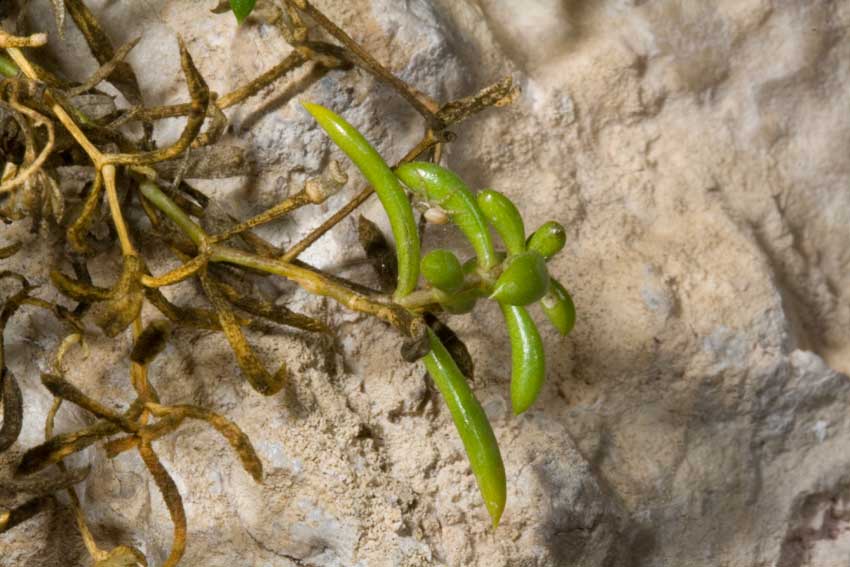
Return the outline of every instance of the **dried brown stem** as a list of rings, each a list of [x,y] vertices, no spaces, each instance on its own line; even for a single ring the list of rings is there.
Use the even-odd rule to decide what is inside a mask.
[[[94,88],[101,82],[107,79],[123,61],[132,49],[137,45],[142,37],[138,37],[122,46],[113,56],[110,60],[105,63],[79,86],[67,90],[66,94],[70,97],[76,96],[84,93]]]
[[[151,474],[161,493],[168,509],[174,526],[174,533],[171,551],[162,567],[175,567],[181,559],[185,550],[187,530],[186,516],[181,496],[172,478],[159,460],[150,443],[143,439],[138,448],[140,456]]]
[[[20,171],[11,179],[3,181],[0,185],[0,195],[18,188],[31,179],[34,174],[40,170],[53,150],[55,141],[55,133],[53,125],[50,121],[39,113],[22,105],[13,102],[10,106],[15,110],[29,117],[33,122],[36,127],[43,126],[47,132],[47,141],[38,156],[28,164],[26,168]],[[5,103],[0,102],[0,105],[6,106]]]
[[[452,101],[442,106],[436,116],[441,123],[447,126],[461,121],[476,113],[491,107],[502,107],[513,103],[519,95],[519,89],[513,85],[512,78],[508,76],[493,84],[486,87],[477,93],[473,95]]]
[[[261,482],[263,475],[262,464],[249,439],[235,423],[214,412],[195,406],[189,405],[167,406],[149,403],[145,405],[156,417],[186,417],[206,422],[220,433],[227,441],[238,455],[245,469],[256,482]]]
[[[279,63],[275,66],[249,82],[219,98],[216,105],[223,110],[242,102],[248,98],[253,96],[289,72],[304,64],[306,60],[302,55],[294,51],[288,55]]]
[[[190,108],[185,127],[178,140],[172,145],[166,148],[140,153],[111,154],[104,157],[103,163],[108,164],[139,165],[147,165],[172,159],[186,151],[198,135],[205,119],[207,107],[209,103],[210,93],[207,85],[195,66],[193,61],[183,40],[178,38],[180,50],[181,64],[191,99]]]
[[[78,497],[76,491],[73,486],[68,486],[66,491],[69,497],[74,514],[76,523],[88,552],[96,560],[100,558],[105,554],[97,545],[93,535],[90,530],[87,523]],[[49,439],[53,436],[55,417],[62,404],[62,398],[55,398],[46,418],[45,423],[45,439]],[[63,462],[59,461],[56,466],[63,472],[67,474],[67,470]]]
[[[7,450],[18,438],[22,427],[23,415],[23,400],[21,392],[14,375],[0,363],[0,393],[3,410],[3,421],[0,427],[0,452]]]
[[[217,283],[203,270],[199,275],[205,293],[216,311],[219,322],[231,347],[235,354],[240,367],[247,380],[255,390],[264,395],[272,395],[278,392],[284,384],[287,374],[285,363],[281,363],[280,367],[273,375],[268,372],[256,356],[247,341],[240,327],[232,310],[226,301]]]
[[[105,65],[115,58],[114,48],[108,36],[102,28],[95,17],[82,0],[65,0],[65,5],[74,22],[83,35],[92,53],[101,65]],[[137,79],[130,65],[125,62],[121,61],[115,65],[110,81],[132,105],[137,105],[143,103]]]
[[[257,94],[263,89],[267,87],[286,74],[304,64],[308,60],[302,55],[296,51],[291,53],[273,68],[265,72],[248,83],[218,98],[215,105],[218,109],[223,110],[235,105]],[[117,125],[130,120],[156,120],[184,116],[192,111],[191,103],[144,108],[140,107],[132,110],[113,125]]]
[[[196,275],[199,270],[204,269],[209,259],[208,254],[201,253],[179,267],[162,275],[154,277],[143,275],[141,281],[144,286],[154,288],[163,287],[175,284]]]
[[[47,33],[38,33],[23,37],[12,35],[0,29],[0,48],[5,48],[40,47],[46,45],[48,38]]]
[[[355,55],[360,62],[362,67],[397,91],[413,108],[423,116],[431,127],[435,129],[442,129],[436,115],[440,108],[435,101],[423,93],[417,90],[395,76],[382,65],[346,33],[309,2],[298,0],[286,0],[287,4],[294,6],[306,12],[317,23]]]
[[[293,211],[303,206],[314,203],[307,192],[302,190],[292,196],[285,199],[276,205],[249,219],[245,220],[221,233],[210,237],[210,243],[216,243],[225,241],[246,231],[257,227],[272,221]]]
[[[12,244],[5,247],[0,247],[0,259],[5,259],[10,257],[17,253],[21,249],[23,245],[22,241],[17,241]]]
[[[74,250],[80,253],[87,253],[90,249],[85,240],[86,235],[91,226],[101,201],[103,190],[103,177],[101,173],[97,173],[91,189],[84,203],[82,210],[76,220],[70,225],[66,231],[66,237],[69,243]]]
[[[46,373],[41,376],[42,383],[54,396],[70,402],[88,411],[96,416],[116,424],[124,431],[132,432],[138,430],[138,425],[120,414],[84,394],[75,386],[60,376],[53,374]]]
[[[121,431],[120,427],[113,423],[106,421],[101,421],[77,431],[53,437],[44,443],[26,451],[17,468],[15,474],[17,476],[29,475],[58,462],[76,452],[80,451],[104,438],[115,434]]]
[[[250,314],[276,323],[319,333],[330,334],[331,330],[322,322],[312,318],[295,312],[284,306],[276,306],[267,301],[241,293],[230,285],[219,281],[218,285],[228,301],[240,309]]]
[[[353,198],[319,226],[286,251],[280,258],[283,262],[291,262],[313,244],[326,233],[354,211],[374,193],[373,187],[367,185]],[[425,137],[400,160],[397,166],[413,160],[438,142],[430,130]]]
[[[103,165],[101,173],[105,187],[110,211],[118,236],[122,252],[125,256],[136,255],[135,249],[133,245],[122,213],[116,185],[116,171],[115,166],[111,164]]]

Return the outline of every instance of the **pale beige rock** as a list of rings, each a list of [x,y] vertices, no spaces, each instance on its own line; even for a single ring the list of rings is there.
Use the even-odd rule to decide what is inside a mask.
[[[501,527],[492,533],[447,411],[427,394],[421,366],[402,363],[399,338],[380,325],[280,283],[267,289],[340,326],[336,346],[286,333],[253,338],[265,360],[288,359],[294,380],[288,397],[261,398],[246,386],[219,336],[180,334],[151,372],[166,401],[199,403],[228,415],[252,437],[267,470],[264,485],[252,483],[219,437],[195,424],[155,445],[184,495],[191,529],[185,565],[451,566],[504,567],[732,565],[827,566],[846,564],[850,460],[850,367],[850,74],[850,2],[614,0],[518,2],[429,0],[316,1],[407,81],[440,100],[466,94],[509,73],[524,89],[515,106],[486,113],[460,126],[446,162],[477,187],[491,186],[518,200],[530,229],[553,217],[568,227],[568,247],[551,266],[574,295],[580,316],[574,333],[565,341],[548,329],[549,379],[540,403],[523,418],[510,417],[508,394],[508,347],[497,309],[487,305],[453,321],[477,360],[475,388],[494,424],[506,461],[510,498]],[[221,92],[275,64],[288,49],[274,30],[208,14],[212,1],[91,2],[118,43],[143,35],[131,58],[150,105],[186,100],[173,57],[180,32],[212,87]],[[231,114],[234,130],[254,162],[257,177],[204,184],[230,211],[248,216],[316,174],[336,152],[280,84]],[[75,459],[95,465],[81,496],[103,543],[138,545],[157,566],[169,551],[171,527],[164,506],[138,458],[129,454],[109,462],[98,448]],[[364,74],[332,73],[302,95],[340,110],[394,161],[418,138],[422,122],[399,98]],[[60,509],[0,537],[0,566],[86,564],[74,531]],[[36,329],[53,328],[48,317],[25,314],[11,327],[8,358],[24,389],[29,412],[20,445],[0,462],[7,467],[21,448],[38,442],[48,398],[38,384],[37,356],[59,339],[31,341]],[[85,374],[76,363],[70,376],[82,387],[118,404],[126,403],[127,371],[116,348],[95,339]],[[346,221],[305,258],[355,278],[372,278],[367,268],[342,263],[354,254],[355,224]],[[260,232],[285,247],[352,195],[354,182],[327,203]],[[69,60],[55,35],[46,1],[31,6],[34,23],[49,31],[55,56],[83,76],[94,64]],[[429,227],[428,244],[464,246],[448,227]],[[86,423],[83,415],[62,410],[63,431]],[[28,262],[28,273],[43,283],[49,265]],[[388,227],[377,203],[369,203],[364,214]],[[182,124],[168,120],[157,133],[173,139]],[[58,540],[67,551],[59,558],[49,547]],[[38,255],[38,242],[31,241],[22,254]],[[196,292],[184,284],[177,293],[186,299]],[[67,41],[80,41],[67,23]]]

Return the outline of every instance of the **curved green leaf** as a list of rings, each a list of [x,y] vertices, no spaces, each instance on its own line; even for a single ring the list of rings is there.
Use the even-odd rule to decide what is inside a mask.
[[[504,510],[506,496],[506,479],[504,466],[497,441],[484,411],[470,389],[466,379],[449,353],[434,332],[428,328],[431,351],[423,358],[428,371],[445,400],[469,458],[470,466],[477,480],[479,488],[495,528]]]
[[[418,277],[420,247],[417,227],[409,201],[396,176],[378,153],[369,143],[362,134],[340,116],[328,109],[316,104],[304,102],[303,105],[330,137],[361,171],[366,179],[374,188],[389,218],[395,241],[398,264],[397,288],[394,296],[401,297],[407,295],[415,289]]]

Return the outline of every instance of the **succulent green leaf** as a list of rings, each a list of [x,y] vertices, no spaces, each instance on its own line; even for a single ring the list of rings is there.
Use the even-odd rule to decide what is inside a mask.
[[[526,252],[506,259],[505,268],[497,280],[492,293],[490,297],[502,303],[520,306],[527,305],[541,299],[548,290],[549,278],[544,258],[538,252]]]
[[[483,213],[499,234],[510,254],[515,255],[524,252],[526,248],[524,223],[521,216],[514,203],[503,194],[493,190],[487,189],[478,193],[478,203]]]
[[[500,304],[508,331],[511,345],[512,361],[511,392],[512,407],[515,414],[519,415],[528,409],[538,397],[543,385],[545,377],[545,357],[542,341],[534,321],[524,307],[513,306],[505,304]]]
[[[454,360],[434,332],[428,328],[431,351],[424,358],[425,365],[435,384],[445,400],[465,449],[473,472],[494,527],[498,526],[506,502],[506,479],[504,467],[498,444],[486,414],[469,387],[466,377],[462,374]]]
[[[474,308],[478,299],[482,297],[481,291],[474,289],[470,289],[450,296],[444,301],[439,302],[447,312],[454,314],[462,314],[471,312]]]
[[[429,283],[433,286],[449,293],[456,291],[463,285],[464,279],[463,269],[457,257],[451,251],[442,249],[436,249],[426,254],[422,259],[420,265],[420,269],[422,274]]]
[[[541,305],[546,316],[562,336],[566,336],[571,331],[574,326],[576,318],[576,311],[574,303],[570,295],[564,287],[556,280],[553,277],[550,281],[550,289],[541,301]]]
[[[362,134],[340,116],[320,105],[304,102],[303,105],[330,137],[360,170],[375,190],[388,216],[395,241],[398,268],[397,285],[395,292],[395,297],[403,297],[415,289],[418,277],[420,246],[417,226],[406,194],[395,175],[383,159]]]
[[[563,249],[566,241],[565,229],[561,224],[554,221],[550,221],[545,223],[529,237],[527,245],[529,250],[533,250],[538,252],[547,260]]]

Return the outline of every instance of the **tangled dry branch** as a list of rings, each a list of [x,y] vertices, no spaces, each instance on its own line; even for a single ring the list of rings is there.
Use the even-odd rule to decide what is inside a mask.
[[[93,13],[79,0],[53,1],[60,30],[67,10],[100,67],[79,85],[36,63],[37,52],[24,51],[46,45],[47,35],[0,32],[0,161],[4,164],[0,181],[0,219],[7,223],[29,218],[33,231],[48,230],[64,239],[65,266],[73,268],[74,278],[57,269],[50,278],[57,291],[76,304],[73,309],[38,298],[25,275],[0,271],[0,280],[17,280],[19,290],[5,297],[0,314],[0,389],[3,411],[0,452],[16,442],[25,408],[18,385],[4,358],[3,334],[10,319],[22,308],[46,309],[64,323],[68,333],[41,382],[56,400],[47,421],[45,442],[25,451],[17,467],[15,480],[0,482],[0,533],[44,509],[52,492],[67,489],[83,540],[97,565],[147,564],[141,552],[126,545],[102,551],[93,538],[72,485],[85,478],[87,470],[65,470],[62,459],[96,443],[105,443],[108,457],[136,449],[161,491],[174,525],[174,541],[165,565],[177,565],[186,547],[186,516],[178,489],[153,448],[153,442],[192,419],[209,424],[227,440],[247,472],[260,483],[263,468],[247,436],[233,422],[201,407],[163,404],[148,377],[148,367],[169,340],[174,326],[223,331],[249,384],[264,396],[278,392],[288,376],[285,360],[271,373],[246,340],[243,330],[264,320],[323,335],[332,332],[324,322],[300,314],[232,286],[222,264],[251,272],[261,271],[288,278],[310,292],[332,298],[345,307],[379,317],[409,337],[422,339],[425,324],[421,315],[395,304],[387,294],[342,279],[299,261],[298,256],[367,199],[374,190],[366,186],[328,220],[286,251],[279,250],[250,231],[296,210],[322,203],[348,181],[336,163],[286,200],[247,220],[231,219],[231,227],[209,235],[190,217],[204,218],[210,200],[184,180],[185,176],[217,178],[244,172],[242,152],[219,141],[228,119],[224,112],[270,87],[298,68],[311,65],[313,80],[334,69],[362,68],[402,96],[425,120],[425,134],[401,161],[440,155],[442,145],[455,138],[448,128],[478,111],[510,102],[516,91],[507,78],[474,95],[440,105],[394,75],[310,2],[289,0],[281,8],[272,2],[256,13],[278,29],[292,47],[274,67],[221,97],[211,92],[179,37],[181,63],[190,102],[160,107],[145,107],[138,79],[125,59],[139,39],[116,49]],[[127,352],[131,369],[127,408],[120,413],[87,395],[63,376],[62,359],[72,344],[85,341],[85,320],[95,321],[104,335],[124,342],[129,329],[133,338]],[[88,274],[87,261],[117,247],[123,258],[121,271],[110,288],[94,287]],[[157,288],[196,278],[209,301],[208,309],[171,304]],[[91,426],[54,436],[52,422],[63,401],[82,408],[96,419]],[[61,169],[71,163],[89,172],[88,191],[80,207],[65,207],[71,195],[59,182]],[[168,247],[183,265],[161,273],[138,246],[139,235]],[[79,101],[88,96],[110,105],[112,100],[97,89],[105,81],[115,87],[130,104],[99,115],[90,114]],[[154,121],[177,117],[186,118],[182,134],[172,145],[158,149],[152,137]],[[139,203],[150,225],[128,222],[127,208]],[[108,208],[108,236],[94,237],[94,228],[105,221],[100,213],[104,194]],[[144,322],[140,313],[146,302],[161,312],[163,318]],[[20,251],[20,242],[0,248],[0,260]],[[32,475],[58,464],[59,474],[46,479]],[[157,228],[174,222],[189,239]],[[132,138],[130,124],[142,124],[141,138]]]

